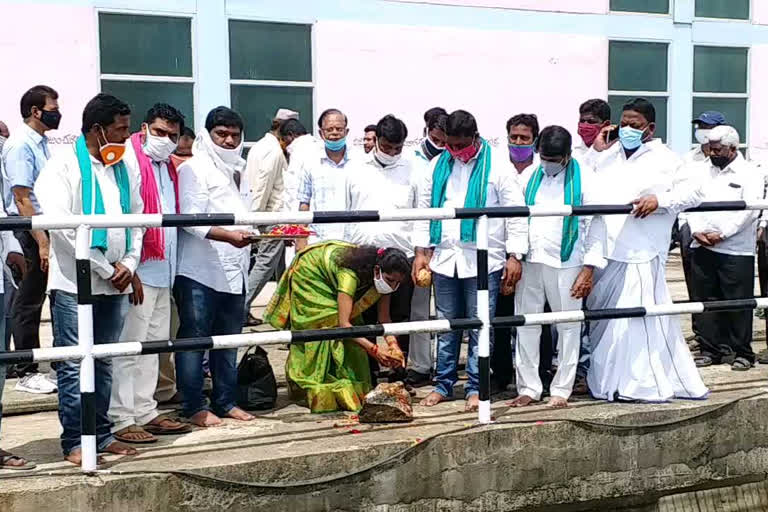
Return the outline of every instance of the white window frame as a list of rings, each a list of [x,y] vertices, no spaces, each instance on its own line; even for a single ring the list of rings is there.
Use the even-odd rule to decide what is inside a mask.
[[[228,77],[228,82],[230,86],[234,85],[255,86],[286,87],[292,87],[311,88],[312,92],[312,118],[314,121],[316,114],[317,93],[316,82],[317,71],[316,64],[316,42],[315,23],[305,20],[292,21],[283,19],[274,19],[255,17],[236,15],[231,15],[227,17],[227,25],[226,29],[227,39],[227,49],[231,40],[230,27],[230,21],[239,21],[294,25],[306,25],[310,27],[311,77],[311,81],[292,81],[270,80],[248,79],[231,79],[232,72],[230,68],[230,77]],[[303,123],[310,134],[313,130],[314,122],[313,120],[309,126],[304,121]],[[256,141],[244,141],[244,146],[248,148],[254,145]]]
[[[666,44],[667,48],[667,82],[665,91],[632,91],[608,89],[607,96],[619,96],[642,97],[655,97],[667,99],[667,104],[665,124],[667,133],[667,139],[664,144],[669,144],[670,134],[670,126],[669,117],[670,115],[669,102],[671,94],[669,85],[670,81],[672,61],[671,51],[672,41],[668,40],[640,39],[609,38],[609,50],[611,42],[654,43]],[[610,59],[608,59],[608,79],[610,83]],[[675,0],[670,0],[670,9],[672,9],[672,2]]]
[[[198,74],[196,45],[197,19],[196,13],[172,13],[165,11],[157,11],[105,8],[95,8],[97,41],[96,49],[99,68],[97,90],[101,91],[102,80],[114,81],[168,83],[179,83],[192,84],[192,95],[193,117],[197,110],[198,87],[197,80]],[[101,72],[100,14],[110,14],[175,18],[184,18],[190,20],[190,32],[192,68],[192,77],[157,75],[131,74],[113,74]],[[143,116],[144,112],[139,114]]]
[[[747,148],[750,134],[750,74],[751,54],[752,47],[738,44],[729,45],[725,44],[699,43],[693,42],[692,54],[695,55],[695,49],[697,47],[726,48],[747,49],[746,76],[746,93],[740,93],[692,92],[691,105],[695,98],[722,99],[734,98],[735,99],[745,99],[745,133],[739,133],[741,141],[739,148]],[[694,90],[693,80],[695,79],[695,56],[693,62],[694,70],[694,74],[691,78],[692,82],[692,90]],[[698,147],[698,144],[693,143],[692,147]],[[699,113],[694,112],[694,116]]]

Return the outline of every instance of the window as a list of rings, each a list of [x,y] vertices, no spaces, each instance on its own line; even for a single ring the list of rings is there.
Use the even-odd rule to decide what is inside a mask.
[[[656,109],[656,135],[666,141],[667,121],[668,79],[668,43],[660,43],[620,41],[609,41],[609,94],[608,101],[611,106],[613,122],[618,123],[621,118],[622,106],[632,98],[643,97],[650,101]]]
[[[610,11],[619,11],[639,13],[669,14],[670,10],[670,0],[610,0]]]
[[[246,126],[246,139],[250,142],[258,140],[269,128],[275,112],[280,108],[287,108],[299,112],[300,120],[309,131],[312,127],[313,111],[313,89],[311,25],[230,20],[229,26],[231,96],[232,107],[243,115]]]
[[[129,104],[132,110],[132,130],[138,129],[147,110],[155,103],[164,102],[176,107],[185,115],[185,124],[194,127],[194,79],[192,53],[191,19],[186,17],[167,17],[127,14],[99,13],[99,34],[101,77],[101,88],[103,92],[112,94]]]
[[[747,111],[748,91],[747,87],[748,53],[748,48],[695,46],[694,51],[693,112],[695,117],[705,110],[714,110],[722,112],[725,116],[727,123],[738,130],[742,144],[746,147],[747,137]]]
[[[750,0],[695,0],[695,17],[750,20]]]

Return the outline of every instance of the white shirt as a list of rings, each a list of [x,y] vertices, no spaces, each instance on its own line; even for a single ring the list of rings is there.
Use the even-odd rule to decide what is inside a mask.
[[[600,155],[601,154],[594,149],[594,146],[587,147],[582,140],[579,145],[572,148],[572,157],[576,159],[583,167],[586,166],[594,168],[596,162]]]
[[[60,151],[50,159],[36,181],[34,189],[43,210],[49,216],[60,217],[83,214],[81,173],[74,145],[66,150]],[[114,263],[121,263],[133,274],[137,269],[140,259],[144,229],[131,227],[131,250],[126,253],[126,228],[109,228],[107,232],[107,249],[104,253],[99,249],[90,249],[91,287],[93,295],[114,295],[129,293],[133,290],[130,285],[121,293],[109,281],[115,272]],[[75,230],[51,230],[50,235],[50,253],[48,279],[48,290],[58,290],[70,293],[77,293],[75,255]],[[122,215],[119,190],[113,167],[106,167],[91,155],[91,163],[93,175],[100,188],[106,215]],[[143,214],[143,203],[140,193],[140,176],[136,175],[131,166],[127,166],[130,183],[131,214]]]
[[[753,256],[755,251],[757,220],[760,212],[756,210],[745,210],[742,211],[693,212],[686,214],[692,234],[702,232],[712,231],[720,233],[725,239],[712,247],[705,247],[715,252],[732,255]],[[750,202],[763,199],[763,177],[756,166],[745,160],[738,152],[736,158],[724,170],[709,164],[706,174],[700,172],[700,178],[703,182],[704,201],[742,201]],[[691,244],[692,248],[702,247],[695,239]]]
[[[288,165],[284,178],[285,188],[283,201],[284,211],[296,211],[299,209],[298,194],[299,183],[307,167],[318,159],[322,150],[322,145],[316,138],[309,134],[305,134],[293,140],[286,150],[289,154]]]
[[[625,152],[619,141],[605,151],[597,160],[595,171],[596,177],[600,184],[601,197],[598,202],[604,204],[628,204],[644,195],[656,195],[660,210],[642,220],[631,215],[604,215],[607,230],[606,245],[606,257],[611,260],[629,263],[642,263],[650,261],[659,256],[666,258],[669,248],[671,229],[677,214],[681,211],[700,204],[702,195],[701,188],[687,182],[678,182],[680,158],[657,138],[642,145],[627,159]]]
[[[206,239],[210,226],[184,227],[179,233],[179,249],[178,274],[194,280],[218,292],[237,294],[245,294],[249,261],[250,247],[236,248],[228,243]],[[239,189],[232,174],[219,169],[205,153],[197,153],[179,168],[179,183],[180,209],[182,214],[231,213],[240,214],[248,212],[250,204],[246,186]],[[224,229],[233,230],[249,229],[249,226],[219,226]]]
[[[347,210],[372,210],[418,208],[418,184],[424,181],[425,165],[414,158],[401,157],[396,164],[384,168],[375,159],[370,158],[356,164],[350,170],[346,185]],[[397,248],[405,252],[409,258],[413,256],[413,245],[412,241],[413,221],[400,222],[359,222],[346,224],[345,240],[358,244],[374,245],[379,248]]]
[[[284,173],[287,167],[287,162],[277,137],[269,132],[253,145],[248,153],[245,173],[246,177],[245,184],[250,187],[251,203],[251,211],[258,212],[266,211],[271,212],[282,211],[285,197],[284,182]]]
[[[435,247],[429,268],[435,272],[448,277],[470,278],[477,276],[476,255],[477,244],[473,242],[462,242],[460,234],[460,219],[442,220],[442,240],[436,247],[430,245],[429,221],[420,221],[415,223],[414,234],[414,247]],[[526,218],[513,218],[505,219],[493,218],[488,220],[489,236],[488,264],[490,272],[500,270],[506,262],[506,253],[526,254],[528,250],[528,227]],[[524,206],[525,202],[516,178],[492,159],[491,169],[489,174],[486,201],[486,207],[509,206]],[[467,163],[455,160],[453,170],[447,181],[444,208],[464,208],[470,176],[477,160],[477,155]],[[434,167],[439,160],[435,158],[431,163],[419,193],[419,208],[430,208]]]
[[[709,159],[703,152],[700,145],[687,152],[683,157],[683,164],[688,164],[698,162],[703,162]]]
[[[9,253],[14,252],[24,255],[19,243],[12,231],[7,230],[0,232],[0,256],[2,260],[1,264],[4,272],[8,275],[11,281],[13,276],[6,264],[6,261]],[[5,293],[4,284],[4,280],[0,275],[0,294]],[[4,209],[0,207],[0,217],[6,217],[7,215]]]
[[[564,217],[555,216],[551,217],[531,217],[529,227],[529,251],[525,261],[542,264],[555,268],[569,268],[590,265],[602,269],[606,263],[604,257],[605,224],[601,216],[594,217],[584,216],[579,217],[579,234],[570,257],[566,262],[561,261],[561,253]],[[564,190],[566,172],[563,171],[554,176],[544,174],[535,198],[535,205],[565,205]],[[596,204],[599,197],[598,190],[599,185],[592,170],[588,166],[580,167],[582,194],[582,204]],[[523,189],[524,197],[529,183],[524,183]]]
[[[348,171],[355,159],[348,146],[343,158],[338,164],[329,158],[325,150],[316,155],[314,161],[305,166],[298,190],[298,199],[300,204],[309,204],[309,211],[344,211],[346,206],[345,190]],[[312,224],[309,228],[317,234],[309,237],[308,243],[327,240],[342,240],[345,232],[345,225],[341,223],[333,224]]]

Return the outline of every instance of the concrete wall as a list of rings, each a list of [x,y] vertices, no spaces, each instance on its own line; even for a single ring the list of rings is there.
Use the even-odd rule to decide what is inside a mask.
[[[609,4],[609,0],[580,0],[576,1],[572,0],[389,0],[392,1],[426,3],[472,7],[485,7],[545,11],[579,13],[604,13],[608,12]]]

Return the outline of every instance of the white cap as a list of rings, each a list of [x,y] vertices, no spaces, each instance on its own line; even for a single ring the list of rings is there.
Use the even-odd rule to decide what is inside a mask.
[[[289,120],[290,119],[294,119],[299,120],[299,113],[288,109],[281,108],[275,113],[274,119],[281,121]]]

